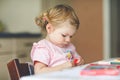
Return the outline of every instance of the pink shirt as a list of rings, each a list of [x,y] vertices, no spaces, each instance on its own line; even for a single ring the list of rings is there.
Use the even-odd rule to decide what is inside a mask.
[[[34,43],[31,51],[31,58],[33,62],[35,61],[39,61],[49,66],[50,67],[51,67],[64,63],[68,61],[73,60],[73,58],[80,58],[80,56],[76,53],[75,48],[71,43],[68,47],[64,48],[59,47],[53,44],[47,40],[45,39],[42,40],[37,43]]]

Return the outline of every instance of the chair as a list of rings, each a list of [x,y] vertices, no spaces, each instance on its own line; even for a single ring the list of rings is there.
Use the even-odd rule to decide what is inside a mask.
[[[11,61],[7,63],[7,67],[10,75],[11,80],[19,80],[20,78],[20,77],[29,75],[33,75],[34,73],[34,69],[32,65],[28,63],[21,63],[20,64],[19,59],[15,59],[11,60]]]

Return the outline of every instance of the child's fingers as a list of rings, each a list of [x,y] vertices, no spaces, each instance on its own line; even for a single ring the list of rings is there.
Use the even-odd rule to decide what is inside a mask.
[[[84,64],[84,60],[82,58],[80,59],[74,59],[72,63],[73,63],[73,66],[78,66]]]
[[[80,65],[84,64],[84,59],[79,59],[79,65]]]
[[[78,59],[76,63],[80,63],[80,59]]]

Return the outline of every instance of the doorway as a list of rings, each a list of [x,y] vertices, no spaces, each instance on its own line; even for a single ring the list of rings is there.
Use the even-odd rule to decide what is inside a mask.
[[[111,25],[110,23],[111,27],[111,55],[112,59],[114,57],[120,57],[120,14],[119,16],[120,12],[120,0],[112,0],[110,1],[111,9],[111,13],[110,11],[111,15],[110,17],[111,17],[110,21]]]

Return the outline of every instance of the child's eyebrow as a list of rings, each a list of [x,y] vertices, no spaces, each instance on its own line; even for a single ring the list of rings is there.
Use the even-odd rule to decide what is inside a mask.
[[[63,35],[66,35],[72,37],[74,34],[71,35],[67,33],[63,33]]]

